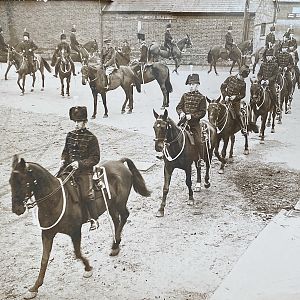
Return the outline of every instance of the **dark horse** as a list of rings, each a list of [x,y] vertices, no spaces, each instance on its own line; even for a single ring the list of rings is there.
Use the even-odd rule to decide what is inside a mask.
[[[235,140],[235,134],[242,129],[235,115],[232,111],[231,104],[226,104],[220,101],[221,97],[216,100],[211,100],[207,98],[208,104],[208,118],[211,123],[217,128],[217,136],[218,136],[215,149],[215,154],[217,158],[221,161],[221,166],[219,171],[220,175],[224,173],[224,168],[227,161],[226,159],[226,155],[229,139],[231,140],[231,145],[229,155],[230,161],[233,157],[233,151]],[[244,148],[244,154],[247,155],[249,154],[248,141],[248,135],[244,134],[245,141]],[[256,127],[250,122],[247,130],[257,131]],[[219,150],[220,140],[223,140],[223,146],[220,157]],[[245,119],[250,118],[250,115],[246,113]],[[249,112],[246,106],[245,111]]]
[[[87,64],[90,58],[93,57],[98,50],[98,45],[95,39],[90,41],[82,45],[80,45],[78,46],[79,50],[79,53],[74,50],[71,53],[71,57],[74,62],[80,62],[83,64]]]
[[[19,48],[18,45],[19,45],[18,43],[15,47],[9,46],[7,52],[0,52],[2,53],[1,62],[3,62],[7,63],[7,68],[5,74],[5,80],[8,80],[8,78],[7,76],[10,69],[14,64],[15,68],[17,68],[16,63],[12,55],[11,55],[13,50],[19,52]]]
[[[164,58],[174,58],[173,59],[175,63],[175,69],[172,71],[178,73],[177,70],[180,65],[181,62],[182,52],[185,47],[187,48],[191,48],[192,47],[192,43],[188,34],[185,35],[187,36],[176,43],[178,44],[174,44],[173,49],[173,57],[172,57],[170,53],[171,52],[166,49],[162,49],[159,43],[155,42],[151,44],[148,51],[149,51],[149,59],[153,61],[157,61],[159,56],[163,57]]]
[[[124,113],[127,101],[129,101],[129,109],[128,113],[131,113],[133,109],[133,84],[135,84],[137,91],[140,92],[141,90],[141,85],[139,80],[130,67],[126,66],[120,66],[119,69],[113,71],[110,77],[110,83],[107,89],[107,79],[105,71],[102,67],[98,66],[93,66],[83,65],[81,69],[82,77],[82,84],[85,85],[88,80],[93,95],[94,103],[94,110],[92,118],[96,118],[97,110],[97,98],[99,92],[101,95],[105,111],[104,113],[104,117],[108,117],[108,111],[106,101],[106,92],[117,88],[121,86],[125,92],[126,98],[122,107],[121,112]]]
[[[38,218],[42,231],[43,252],[39,274],[35,283],[29,290],[26,299],[34,298],[43,282],[53,243],[53,240],[57,233],[63,233],[71,237],[75,252],[76,258],[80,259],[84,265],[85,270],[84,277],[88,277],[92,276],[92,268],[87,258],[82,255],[81,250],[81,230],[82,226],[86,221],[86,213],[82,203],[79,199],[73,199],[75,196],[63,187],[64,182],[53,176],[45,169],[37,163],[25,162],[23,158],[19,161],[15,155],[13,162],[10,180],[12,195],[12,212],[19,215],[24,213],[29,200],[33,195],[38,209]],[[136,192],[145,197],[150,195],[143,178],[133,162],[127,158],[116,161],[108,161],[102,165],[106,171],[111,198],[107,197],[108,210],[115,226],[114,239],[110,255],[114,256],[118,254],[120,250],[121,233],[129,214],[128,210],[126,206],[132,186]],[[98,217],[106,211],[106,206],[101,192],[96,190],[95,193],[96,199],[97,213]],[[127,163],[128,169],[123,163]]]
[[[25,83],[26,75],[30,75],[28,59],[14,50],[11,50],[10,56],[12,60],[14,60],[15,64],[18,69],[18,78],[17,83],[21,90],[21,95],[24,95],[25,89]],[[42,78],[42,86],[41,90],[44,90],[44,77],[45,79],[44,71],[45,67],[50,74],[51,72],[51,68],[47,61],[39,55],[35,55],[36,59],[35,61],[34,59],[34,67],[32,76],[33,78],[31,91],[33,91],[36,78],[36,77],[35,73],[39,70],[41,74]],[[22,86],[20,83],[21,79],[22,81]]]
[[[233,48],[230,54],[231,55],[228,55],[227,50],[222,46],[214,46],[210,49],[208,53],[207,60],[210,65],[210,69],[208,71],[209,74],[212,70],[212,67],[214,67],[215,74],[218,75],[216,68],[216,63],[220,57],[221,58],[225,60],[229,58],[233,61],[232,62],[230,70],[230,75],[231,73],[233,68],[236,63],[238,64],[239,68],[241,67],[242,63],[242,53],[240,49],[235,45],[233,45]]]
[[[169,68],[164,64],[160,62],[154,62],[154,63],[147,65],[142,64],[140,63],[132,64],[131,67],[139,79],[142,84],[145,84],[155,80],[157,81],[159,85],[163,95],[163,101],[162,108],[169,107],[169,95],[173,90],[170,80]]]
[[[197,171],[197,182],[195,191],[200,191],[201,175],[201,165],[197,149],[191,142],[189,135],[185,129],[185,126],[183,127],[178,126],[172,119],[168,117],[168,112],[166,109],[163,115],[159,115],[153,109],[154,116],[156,120],[154,124],[155,138],[155,150],[159,152],[163,151],[164,157],[164,181],[162,202],[156,216],[159,217],[164,217],[164,210],[166,203],[166,199],[169,189],[172,174],[175,168],[178,168],[184,170],[186,175],[186,181],[185,181],[189,191],[189,199],[188,204],[193,206],[194,202],[191,175],[191,166],[193,162],[195,162]],[[217,137],[216,129],[207,121],[201,121],[203,143],[200,150],[201,158],[205,161],[206,169],[204,186],[209,189],[210,185],[210,174],[211,160]]]
[[[251,80],[250,95],[250,106],[253,112],[255,124],[259,116],[261,116],[261,125],[259,133],[260,141],[261,145],[264,143],[266,122],[268,117],[268,114],[272,115],[273,121],[272,119],[272,124],[271,133],[274,133],[276,109],[270,97],[270,93],[267,85],[263,85],[259,84],[257,80]]]
[[[64,48],[59,53],[58,55],[60,58],[58,69],[59,71],[59,76],[61,84],[61,96],[64,96],[64,80],[66,80],[66,92],[67,96],[70,96],[70,83],[72,72],[72,67],[68,56]]]

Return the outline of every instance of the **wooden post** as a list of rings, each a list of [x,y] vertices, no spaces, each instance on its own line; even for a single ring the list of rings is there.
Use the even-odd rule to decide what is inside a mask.
[[[249,15],[250,17],[249,8],[249,0],[246,0],[245,2],[244,17],[243,32],[242,41],[244,41],[248,40],[249,34]]]

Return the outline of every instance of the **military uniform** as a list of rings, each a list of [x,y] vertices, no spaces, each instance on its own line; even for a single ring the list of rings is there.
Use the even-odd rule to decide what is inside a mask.
[[[144,64],[148,62],[148,47],[147,47],[145,42],[142,42],[140,49],[141,53],[141,55],[139,61],[140,62]]]
[[[240,73],[234,76],[229,76],[222,84],[220,89],[224,99],[227,95],[229,98],[235,96],[235,97],[231,102],[236,115],[241,127],[242,131],[242,133],[246,133],[243,130],[245,126],[241,115],[240,108],[240,101],[245,97],[246,91],[246,84],[244,80],[244,78],[248,76],[249,72],[249,70],[244,66],[240,69]]]
[[[19,45],[19,49],[28,60],[29,66],[29,70],[32,74],[34,71],[34,51],[39,48],[37,46],[30,38],[29,40],[29,36],[30,37],[28,32],[24,32],[24,36],[27,36],[28,38],[28,40],[23,40]]]
[[[186,115],[191,114],[191,119],[187,121],[190,128],[193,133],[195,141],[195,145],[196,145],[200,156],[201,142],[201,134],[200,119],[204,117],[206,113],[206,98],[198,91],[194,91],[192,92],[188,92],[183,94],[179,103],[176,108],[178,115],[180,115],[183,113]],[[190,74],[187,79],[186,84],[199,83],[199,74]]]
[[[272,60],[273,61],[266,61],[261,64],[260,69],[257,75],[259,83],[260,81],[260,84],[262,80],[268,80],[269,82],[269,87],[271,98],[272,101],[275,106],[278,107],[276,91],[276,89],[275,85],[277,77],[279,73],[279,69],[278,65],[276,61]]]
[[[115,66],[115,49],[111,46],[107,48],[103,48],[101,52],[102,62],[102,63],[105,68],[111,66]]]
[[[172,57],[173,55],[173,39],[171,34],[169,30],[171,28],[171,24],[168,24],[167,27],[167,29],[164,36],[164,47],[170,50]]]
[[[121,51],[122,55],[128,59],[130,61],[131,48],[128,44],[126,40],[122,46]]]
[[[270,29],[270,31],[266,37],[265,44],[265,45],[267,49],[269,48],[273,48],[276,40],[275,37],[274,30],[275,32],[275,28],[273,25]]]
[[[95,199],[92,176],[93,176],[93,167],[100,161],[100,149],[97,137],[85,128],[79,130],[75,130],[68,133],[66,139],[65,145],[61,157],[65,167],[73,162],[78,162],[78,168],[74,174],[74,176],[80,188],[80,192],[81,200],[85,202],[87,206],[90,215],[93,220],[97,219]],[[87,114],[86,107],[71,107],[69,114],[72,121],[87,121]]]
[[[231,29],[232,31],[232,27],[231,24],[228,28],[228,31],[225,36],[225,48],[227,51],[228,49],[229,55],[232,50],[234,44],[232,35],[230,31]]]
[[[2,29],[0,26],[0,51],[2,51],[7,52],[8,50],[8,45],[5,43],[4,38],[2,33]]]
[[[71,30],[70,39],[70,43],[71,49],[72,49],[78,53],[80,56],[80,50],[79,48],[80,44],[77,40],[76,35],[76,30],[74,24]]]

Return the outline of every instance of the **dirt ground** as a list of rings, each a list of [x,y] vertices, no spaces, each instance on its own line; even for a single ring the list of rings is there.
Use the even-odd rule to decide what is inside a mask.
[[[211,188],[195,194],[196,203],[194,207],[187,207],[187,191],[184,181],[184,172],[177,170],[173,175],[164,219],[154,217],[161,199],[163,180],[163,162],[155,157],[152,127],[154,122],[152,107],[159,111],[161,96],[158,87],[150,84],[145,92],[136,96],[134,113],[130,115],[120,115],[121,101],[109,102],[110,119],[102,119],[99,112],[99,119],[89,122],[89,129],[96,134],[100,142],[102,159],[117,159],[125,156],[130,158],[138,165],[143,163],[152,164],[152,168],[141,172],[152,194],[150,198],[143,198],[132,191],[128,203],[130,214],[128,222],[124,228],[120,254],[116,257],[109,257],[112,236],[106,214],[99,217],[100,229],[90,234],[87,224],[83,226],[82,249],[94,268],[94,275],[86,280],[82,276],[84,269],[80,262],[75,260],[70,239],[62,234],[56,237],[44,283],[40,289],[37,299],[189,299],[208,299],[250,244],[274,215],[283,208],[288,209],[298,201],[300,194],[298,164],[284,158],[293,155],[298,145],[292,134],[297,128],[296,112],[300,109],[296,101],[292,115],[286,116],[286,121],[274,136],[267,135],[265,145],[259,145],[257,137],[250,137],[251,151],[249,156],[242,155],[242,138],[238,138],[234,161],[227,166],[223,175],[218,174],[219,162],[213,159],[211,175]],[[2,117],[0,123],[1,140],[0,149],[0,222],[1,226],[0,239],[1,256],[0,267],[0,299],[20,299],[37,278],[42,251],[40,231],[35,225],[29,212],[20,217],[11,213],[10,188],[8,182],[13,154],[18,153],[27,160],[40,163],[54,174],[58,169],[59,159],[67,132],[72,129],[72,123],[66,118],[69,107],[79,103],[84,95],[86,105],[91,109],[91,94],[81,86],[79,77],[73,81],[74,95],[68,99],[62,99],[58,94],[58,82],[48,74],[46,83],[47,87],[43,93],[39,91],[20,97],[15,85],[15,75],[11,73],[9,81],[0,80],[0,110]],[[183,91],[187,70],[183,69],[179,76],[173,75],[171,79],[174,89],[170,111],[171,116],[175,117],[174,106]],[[220,82],[228,75],[224,71],[220,77],[207,77],[206,72],[199,69],[201,80],[209,83],[203,87],[209,96],[215,96]],[[121,94],[111,92],[111,98],[119,98]]]

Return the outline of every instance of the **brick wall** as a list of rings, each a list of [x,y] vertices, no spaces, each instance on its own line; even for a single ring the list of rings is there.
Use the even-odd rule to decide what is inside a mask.
[[[59,40],[60,34],[63,29],[68,35],[73,24],[76,24],[77,32],[77,38],[80,43],[84,43],[95,38],[99,43],[100,39],[100,18],[98,1],[49,1],[45,3],[42,1],[0,1],[0,21],[3,28],[5,39],[14,43],[22,39],[24,27],[30,32],[31,37],[39,47],[41,52],[49,54],[52,52]],[[154,40],[162,43],[166,26],[170,20],[172,24],[172,35],[178,40],[184,37],[186,33],[190,35],[193,46],[184,56],[183,63],[206,64],[207,53],[213,45],[224,45],[224,39],[229,23],[233,22],[233,35],[234,39],[237,43],[241,41],[242,37],[243,16],[217,16],[199,15],[189,16],[185,15],[151,14],[123,14],[103,13],[103,36],[112,38],[116,45],[121,41],[126,38],[130,43],[133,48],[133,55],[139,56],[139,45],[136,35],[137,31],[138,21],[142,21],[142,27],[146,35],[146,39],[149,43]],[[250,28],[253,28],[253,19],[251,19]],[[252,37],[251,31],[248,37]]]

